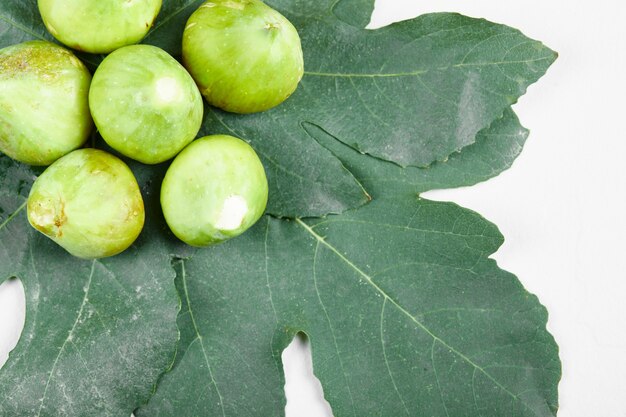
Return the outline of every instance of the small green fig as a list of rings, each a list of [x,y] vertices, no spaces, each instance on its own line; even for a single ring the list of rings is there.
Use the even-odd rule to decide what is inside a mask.
[[[127,165],[118,158],[103,151],[94,149],[81,149],[64,156],[46,169],[33,185],[27,203],[28,220],[33,227],[47,236],[77,258],[94,259],[116,255],[127,249],[138,237],[143,227],[145,218],[143,201],[136,179]]]
[[[161,190],[161,204],[165,218],[172,232],[181,240],[192,246],[206,246],[218,243],[237,236],[249,229],[264,213],[268,198],[268,185],[263,165],[253,148],[245,142],[232,136],[222,135],[213,135],[196,140],[178,155],[166,173]]]
[[[104,54],[109,53],[121,47],[137,43],[146,36],[161,8],[162,0],[38,0],[39,10],[45,25],[51,34],[62,43],[74,49],[91,53]]]
[[[91,76],[80,60],[69,51],[55,44],[43,41],[30,41],[0,50],[0,151],[14,159],[27,164],[41,166],[49,165],[62,156],[81,146],[87,139],[93,127],[88,105],[88,94],[91,80]]]
[[[252,113],[268,110],[285,101],[296,89],[303,75],[304,65],[300,38],[295,28],[284,16],[259,0],[209,0],[190,16],[183,35],[183,62],[195,80],[208,103],[230,112],[241,113]]]
[[[94,75],[89,96],[91,111],[99,131],[106,142],[117,151],[131,158],[147,164],[156,164],[172,158],[195,138],[201,126],[204,108],[201,95],[191,76],[175,59],[159,48],[147,45],[135,45],[119,49],[108,56],[101,64]]]

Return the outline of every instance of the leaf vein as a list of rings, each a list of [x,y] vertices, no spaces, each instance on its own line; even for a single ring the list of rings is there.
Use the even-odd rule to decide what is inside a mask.
[[[172,12],[171,14],[166,17],[157,25],[153,27],[145,37],[144,39],[148,38],[150,36],[156,31],[171,20],[176,16],[181,13],[192,5],[197,1],[193,0],[188,3]]]
[[[445,400],[440,382],[435,363],[434,354],[434,349],[437,342],[438,341],[434,340],[431,346],[431,363],[433,367],[433,371],[439,392],[443,407],[447,417],[450,417]]]
[[[83,299],[75,320],[54,361],[45,386],[43,396],[40,401],[40,405],[38,410],[37,417],[41,415],[46,396],[58,362],[66,347],[68,342],[72,342],[74,332],[79,322],[79,320],[82,315],[84,308],[88,301],[88,297],[94,273],[96,261],[94,260],[92,263],[90,274],[85,289]]]
[[[467,356],[444,341],[409,312],[383,290],[379,285],[374,282],[372,278],[352,262],[336,248],[327,242],[323,237],[319,235],[307,224],[298,218],[296,222],[320,243],[330,249],[333,253],[365,279],[374,289],[386,299],[390,301],[398,310],[417,325],[421,329],[467,363],[483,374],[495,384],[499,388],[527,408],[533,410],[516,395],[509,390],[483,368]]]
[[[7,16],[0,15],[0,20],[4,21],[10,25],[25,33],[37,38],[41,40],[48,41],[42,35],[38,34],[24,26],[6,17]]]
[[[22,205],[19,206],[17,210],[10,215],[8,217],[4,222],[0,223],[0,230],[1,230],[11,222],[26,206],[28,201],[24,201]]]
[[[269,275],[269,267],[268,244],[269,229],[270,223],[270,219],[271,218],[267,217],[267,221],[265,233],[264,244],[265,266],[265,272],[268,292],[270,304],[274,315],[276,325],[278,326],[278,315],[274,304],[272,292]],[[274,344],[275,332],[273,332],[270,341],[270,348],[271,354],[275,364],[277,370],[280,374],[278,359],[275,354],[274,349]]]
[[[382,349],[383,356],[387,370],[391,380],[396,393],[402,404],[405,410],[406,414],[410,417],[411,415],[405,402],[399,390],[394,377],[391,370],[386,352],[386,349],[384,341],[384,333],[383,329],[384,321],[384,313],[387,300],[388,299],[384,298],[381,310],[380,319],[380,337]]]
[[[321,306],[324,313],[332,336],[340,367],[342,371],[347,390],[350,397],[352,406],[353,414],[356,417],[357,415],[356,408],[353,396],[351,390],[349,382],[340,353],[334,329],[333,329],[330,317],[324,304],[322,300],[321,295],[319,291],[317,280],[317,260],[319,248],[320,241],[318,240],[315,250],[313,261],[313,276],[314,286],[320,306]]]
[[[206,349],[204,345],[203,338],[200,332],[193,312],[188,290],[186,272],[184,260],[181,260],[181,268],[184,291],[189,313],[197,338],[199,341],[211,380],[212,385],[214,386],[219,399],[219,402],[223,417],[227,417],[226,416],[223,398],[213,374],[212,370]]]

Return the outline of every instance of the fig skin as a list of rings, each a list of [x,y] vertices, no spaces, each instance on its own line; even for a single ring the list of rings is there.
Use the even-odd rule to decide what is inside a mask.
[[[0,50],[0,152],[16,160],[30,165],[43,166],[49,165],[62,156],[82,146],[93,129],[93,124],[88,105],[88,95],[91,79],[89,71],[75,55],[67,49],[46,41],[30,41]]]
[[[117,255],[130,247],[139,235],[144,225],[145,216],[143,200],[136,179],[127,165],[118,158],[103,151],[94,149],[81,149],[64,156],[46,169],[33,185],[27,203],[28,220],[33,227],[54,241],[74,256],[86,259],[95,259]]]
[[[196,140],[178,155],[166,173],[161,190],[161,204],[165,218],[172,232],[181,240],[190,245],[201,247],[216,244],[237,236],[249,229],[264,213],[268,198],[268,185],[263,165],[253,148],[245,142],[235,137],[224,135],[213,135]]]
[[[57,40],[71,48],[81,51],[97,54],[105,54],[127,45],[138,43],[146,36],[159,12],[162,4],[162,0],[38,0],[38,7],[44,23],[48,30]]]
[[[195,80],[208,103],[227,111],[244,114],[265,111],[282,103],[295,91],[303,75],[304,66],[301,42],[296,29],[285,17],[259,0],[209,0],[191,15],[183,34],[183,62]]]
[[[119,49],[108,56],[101,64],[94,75],[89,96],[89,101],[92,115],[101,135],[110,146],[122,154],[146,164],[157,164],[172,158],[195,138],[201,126],[204,111],[202,98],[193,80],[181,64],[160,48],[147,45],[135,45]]]

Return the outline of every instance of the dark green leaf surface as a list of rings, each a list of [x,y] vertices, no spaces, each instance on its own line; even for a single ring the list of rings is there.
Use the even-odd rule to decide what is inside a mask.
[[[267,217],[249,233],[222,246],[200,251],[180,263],[178,280],[185,306],[178,321],[184,336],[176,367],[164,377],[150,404],[137,414],[141,416],[276,416],[284,414],[283,377],[280,354],[297,331],[305,332],[311,339],[315,371],[336,416],[554,416],[556,409],[556,386],[560,373],[556,344],[545,329],[547,314],[536,298],[525,291],[514,276],[499,269],[494,261],[487,258],[503,241],[496,228],[476,214],[452,204],[431,202],[415,198],[376,201],[354,212],[313,221],[280,221]]]
[[[74,258],[30,227],[26,219],[25,198],[37,173],[0,155],[0,283],[11,277],[19,277],[24,285],[26,296],[26,323],[20,340],[0,374],[0,415],[4,417],[31,416],[127,416],[137,407],[147,401],[159,377],[171,363],[178,336],[175,320],[179,306],[179,300],[173,285],[174,273],[170,267],[171,258],[163,239],[155,238],[157,228],[153,221],[137,243],[121,256],[99,261],[85,261]],[[148,214],[158,218],[152,209]]]
[[[337,3],[313,2],[276,2],[276,6],[294,20],[302,36],[305,55],[306,74],[299,89],[285,104],[271,111],[255,115],[241,116],[208,109],[202,134],[229,133],[248,140],[262,156],[271,186],[269,212],[281,217],[310,216],[339,213],[367,202],[367,195],[349,171],[329,152],[308,136],[304,125],[314,124],[344,143],[360,151],[403,165],[428,166],[473,143],[478,132],[500,117],[506,108],[525,92],[526,87],[540,77],[555,58],[555,54],[539,42],[530,40],[516,30],[489,22],[453,14],[432,14],[374,31],[360,28],[366,21],[362,14],[353,12],[360,7],[369,13],[371,1],[345,0]],[[186,0],[164,1],[163,11],[146,41],[177,55],[185,21],[200,2]],[[10,2],[0,7],[0,46],[23,40],[31,35],[44,33],[38,15],[26,8],[28,4],[34,7],[34,0],[23,3]],[[352,25],[339,19],[349,20],[353,18]]]
[[[321,0],[317,1],[303,0],[271,0],[266,2],[286,16],[298,27],[302,27],[312,19],[325,19],[334,20],[338,19],[344,22],[359,28],[364,28],[370,22],[372,13],[374,9],[374,0]]]
[[[163,4],[161,11],[155,22],[153,27],[145,38],[143,42],[161,47],[177,57],[181,55],[182,47],[182,37],[184,28],[189,17],[205,0],[165,0]]]
[[[487,179],[510,167],[528,135],[509,106],[546,71],[556,54],[509,27],[453,14],[432,14],[374,31],[364,30],[373,9],[373,0],[273,0],[268,2],[292,20],[302,36],[307,72],[296,94],[280,107],[262,114],[238,116],[207,107],[201,135],[229,133],[249,141],[261,155],[270,180],[269,214],[252,231],[224,245],[200,251],[176,245],[160,214],[158,195],[164,168],[132,165],[147,203],[148,224],[137,245],[119,257],[93,262],[75,260],[27,225],[23,205],[37,172],[0,156],[0,281],[15,275],[23,280],[27,299],[26,325],[21,340],[0,373],[0,416],[125,416],[148,400],[157,380],[173,361],[177,319],[181,339],[173,372],[164,376],[153,400],[137,412],[140,416],[275,416],[284,414],[283,373],[279,355],[297,332],[306,332],[312,340],[314,365],[336,416],[552,416],[557,408],[556,386],[560,372],[556,345],[545,329],[546,312],[511,274],[501,271],[489,257],[503,241],[496,228],[476,214],[454,205],[420,200],[417,194],[430,189],[470,185]],[[52,39],[43,26],[34,0],[0,1],[0,48],[34,38]],[[184,23],[202,0],[164,0],[162,12],[145,42],[160,46],[178,57]],[[275,217],[310,217],[347,212],[319,220],[280,220]],[[103,57],[78,54],[93,70]],[[180,259],[171,268],[172,253]]]
[[[304,125],[310,135],[340,158],[344,164],[358,179],[374,198],[383,198],[412,195],[435,189],[442,189],[473,185],[496,176],[510,167],[522,150],[529,131],[522,127],[514,112],[508,108],[501,119],[497,120],[488,128],[480,132],[475,143],[452,155],[444,162],[438,162],[425,169],[410,167],[404,169],[392,163],[374,158],[367,158],[338,141],[315,125]]]
[[[299,119],[318,125],[338,139],[360,151],[403,165],[427,166],[474,142],[477,133],[487,127],[525,92],[527,86],[541,77],[555,58],[555,54],[540,43],[529,39],[516,30],[486,21],[453,14],[440,13],[426,15],[373,31],[359,29],[332,21],[313,21],[301,30],[305,52],[305,77],[291,104],[309,110]]]
[[[314,216],[339,212],[365,203],[365,196],[353,177],[317,143],[310,141],[306,131],[306,124],[314,124],[354,149],[403,165],[427,166],[434,162],[446,160],[450,155],[475,142],[478,133],[502,116],[503,112],[525,92],[527,86],[542,76],[556,56],[551,50],[511,28],[454,14],[433,14],[372,31],[344,23],[337,18],[336,10],[353,10],[357,2],[338,3],[332,11],[321,11],[319,18],[311,18],[312,10],[322,6],[311,2],[290,6],[278,1],[276,5],[296,23],[302,37],[305,56],[305,76],[298,90],[285,104],[268,112],[244,117],[215,110],[208,109],[202,133],[228,133],[246,139],[261,153],[268,171],[271,188],[269,211],[278,216]],[[168,43],[157,44],[167,49]],[[152,36],[161,36],[156,29]]]
[[[0,48],[10,45],[34,39],[39,39],[52,41],[54,39],[46,30],[42,22],[37,6],[37,0],[25,0],[23,1],[4,1],[0,3]]]
[[[234,120],[242,121],[246,119],[207,106],[204,125],[201,130],[201,135],[220,133],[229,134],[249,141],[261,158],[265,167],[270,187],[268,212],[280,217],[310,217],[342,212],[352,207],[360,206],[368,201],[367,192],[333,154],[308,136],[305,129],[298,124],[292,127],[284,126],[277,120],[289,120],[290,108],[281,106],[275,111],[248,116],[251,124],[243,129],[242,123],[230,124]],[[277,121],[269,129],[263,128],[268,119]],[[256,125],[252,119],[259,121],[260,125]]]

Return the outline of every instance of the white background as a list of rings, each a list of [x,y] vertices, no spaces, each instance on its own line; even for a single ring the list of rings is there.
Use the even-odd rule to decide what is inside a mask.
[[[455,11],[517,27],[530,37],[540,40],[560,53],[559,59],[540,82],[531,88],[515,108],[524,125],[532,130],[524,151],[512,169],[491,181],[468,188],[427,193],[428,198],[455,202],[477,211],[499,226],[507,241],[495,256],[500,266],[516,274],[530,292],[537,294],[550,313],[549,327],[560,346],[563,365],[563,378],[560,385],[560,417],[626,417],[626,136],[625,132],[626,108],[626,6],[619,0],[574,1],[570,0],[378,0],[371,27],[377,27],[432,11]],[[287,375],[288,417],[330,417],[330,410],[323,400],[320,385],[311,375],[310,355],[305,345],[296,341],[283,355]],[[19,283],[13,282],[0,286],[0,363],[4,362],[7,352],[17,341],[24,317],[23,293]]]

